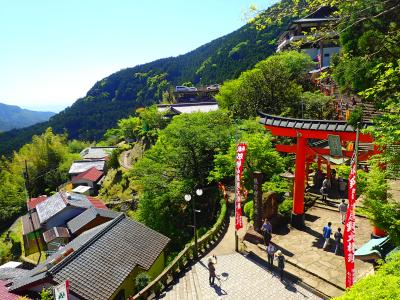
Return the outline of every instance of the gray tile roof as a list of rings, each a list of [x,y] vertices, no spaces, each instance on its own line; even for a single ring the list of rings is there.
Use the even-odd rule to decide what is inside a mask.
[[[109,147],[90,147],[86,148],[80,152],[81,157],[85,159],[102,159],[110,155],[111,152],[117,148],[118,147],[111,146],[107,146]]]
[[[65,246],[63,250],[73,248],[73,252],[56,265],[48,269],[47,276],[51,276],[53,281],[60,283],[68,278],[71,292],[85,299],[99,299],[100,294],[102,299],[109,299],[113,293],[117,289],[136,266],[148,270],[169,242],[169,238],[121,214],[116,218],[84,233]],[[33,279],[24,277],[14,282],[11,291],[23,291],[25,285],[31,283]],[[61,250],[49,258],[42,264],[36,267],[37,271],[44,270],[45,264],[61,254]]]
[[[105,160],[82,160],[80,161],[74,161],[69,170],[69,174],[78,174],[88,170],[93,167],[100,171],[103,171],[105,167]]]
[[[28,274],[29,270],[24,269],[20,268],[1,268],[0,271],[0,280],[8,280],[20,277],[26,276]]]
[[[94,207],[87,209],[87,210],[71,220],[67,223],[67,226],[72,234],[76,233],[76,232],[89,223],[94,220],[99,216],[104,218],[113,219],[117,217],[121,214],[111,210],[101,209],[95,208]]]
[[[266,125],[282,127],[298,129],[321,130],[327,131],[350,132],[355,132],[354,128],[345,121],[329,120],[317,120],[301,119],[289,118],[277,116],[261,113],[258,114],[261,116],[260,123]],[[369,122],[365,122],[361,124],[361,128],[366,128],[373,124]]]

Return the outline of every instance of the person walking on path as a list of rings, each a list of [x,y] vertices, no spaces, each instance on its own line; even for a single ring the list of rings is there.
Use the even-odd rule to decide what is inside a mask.
[[[346,183],[341,176],[340,178],[339,176],[338,182],[339,180],[339,194],[341,199],[345,198],[345,192],[347,184]]]
[[[217,259],[215,255],[212,255],[214,256],[208,258],[208,262],[209,278],[209,284],[210,286],[214,285],[215,277],[216,277],[216,273],[215,264],[217,263]]]
[[[332,229],[331,227],[332,223],[330,222],[328,222],[328,224],[324,226],[323,231],[323,237],[325,241],[323,245],[323,249],[326,250],[329,244],[331,233],[332,235]]]
[[[273,243],[270,243],[267,248],[267,252],[268,262],[269,267],[272,268],[273,266],[273,262],[275,250],[275,247],[271,244]]]
[[[272,226],[268,219],[265,219],[263,225],[262,224],[261,230],[263,233],[264,242],[265,246],[268,246],[270,243],[272,236]]]
[[[281,282],[283,278],[283,272],[285,265],[285,258],[281,251],[279,249],[276,253],[276,258],[278,261],[278,267],[280,278]]]
[[[341,217],[341,220],[342,224],[345,224],[346,215],[348,206],[345,202],[345,200],[343,199],[341,204],[338,207]]]
[[[322,201],[324,201],[327,205],[327,197],[328,195],[329,181],[327,177],[323,180],[322,186],[320,190],[322,197]]]
[[[341,232],[341,228],[340,227],[337,229],[337,233],[336,231],[334,235],[335,243],[335,253],[336,255],[340,255],[341,245],[341,240],[343,236]]]

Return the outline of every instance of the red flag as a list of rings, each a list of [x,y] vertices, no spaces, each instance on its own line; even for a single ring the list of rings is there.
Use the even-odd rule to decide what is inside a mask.
[[[351,169],[349,177],[348,192],[348,208],[347,210],[345,224],[343,240],[344,248],[344,254],[346,270],[346,288],[351,287],[354,283],[354,263],[355,241],[355,214],[356,192],[356,168],[357,168],[354,157],[351,162]]]
[[[240,143],[237,147],[236,157],[235,178],[235,226],[236,230],[237,230],[243,227],[242,218],[242,213],[241,204],[242,200],[241,193],[241,179],[243,167],[246,151],[247,145],[244,143]]]

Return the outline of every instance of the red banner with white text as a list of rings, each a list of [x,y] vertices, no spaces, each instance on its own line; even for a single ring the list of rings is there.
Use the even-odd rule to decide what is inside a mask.
[[[354,155],[351,164],[351,169],[349,177],[348,192],[348,206],[345,223],[343,239],[344,249],[344,254],[346,270],[346,289],[352,286],[354,282],[354,263],[355,241],[355,215],[356,193],[356,168],[357,168],[354,157]]]
[[[243,227],[242,218],[242,211],[241,204],[242,200],[241,189],[241,179],[245,157],[247,146],[245,143],[240,143],[237,147],[236,157],[235,178],[235,226],[236,230],[237,230]]]

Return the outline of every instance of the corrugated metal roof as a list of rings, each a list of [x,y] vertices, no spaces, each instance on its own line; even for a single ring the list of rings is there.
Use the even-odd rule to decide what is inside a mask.
[[[117,147],[112,146],[109,146],[105,147],[89,147],[85,149],[80,152],[81,157],[85,159],[103,159],[109,156],[111,152],[117,148]]]
[[[75,176],[71,179],[72,183],[75,183],[80,181],[83,180],[94,182],[96,182],[105,174],[101,171],[96,169],[98,168],[95,167],[93,167]]]
[[[355,132],[355,129],[345,121],[333,120],[320,120],[300,119],[290,118],[271,115],[259,112],[261,118],[260,123],[264,125],[275,126],[279,127],[299,129],[310,130],[334,131],[341,132]],[[364,122],[361,125],[362,130],[373,124],[369,122]]]
[[[67,206],[66,197],[66,195],[60,192],[58,192],[36,206],[37,213],[41,224],[45,222],[51,217],[58,213],[59,212]]]
[[[69,170],[69,174],[78,174],[86,171],[94,167],[98,170],[101,171],[103,171],[105,166],[105,161],[103,160],[84,160],[80,161],[75,161],[71,166]]]

